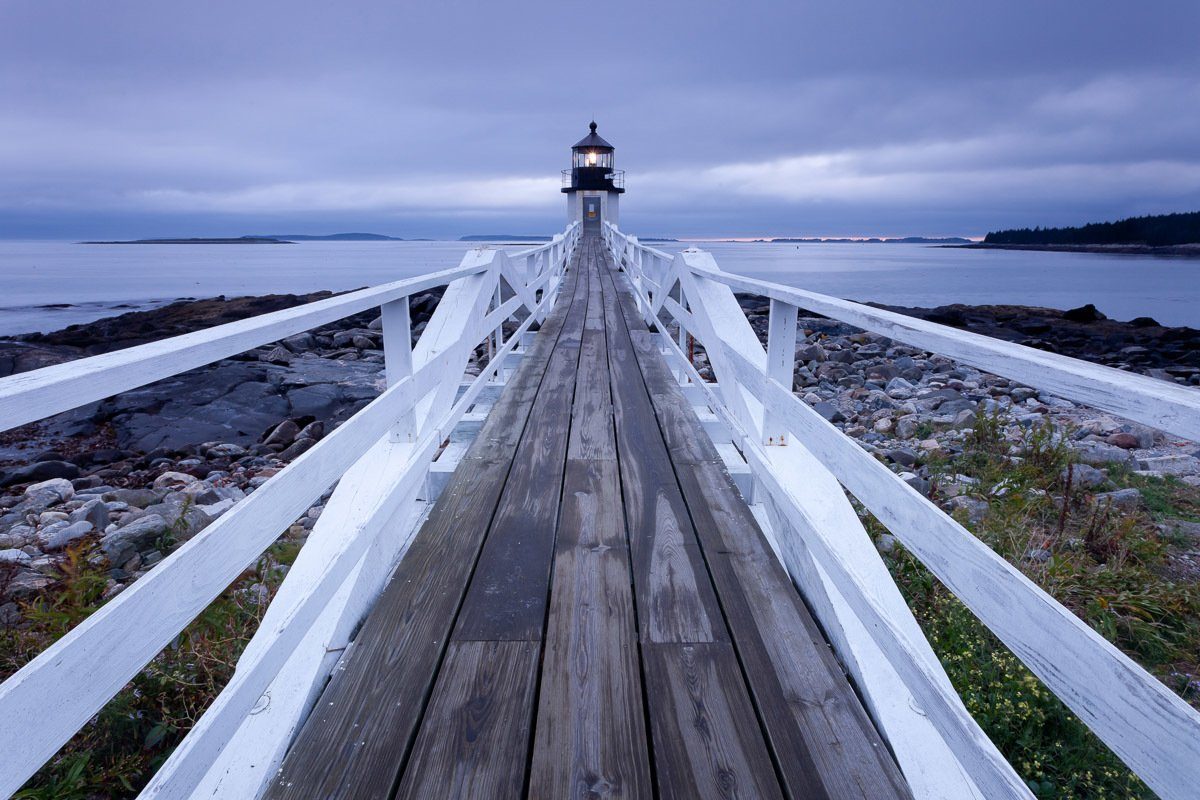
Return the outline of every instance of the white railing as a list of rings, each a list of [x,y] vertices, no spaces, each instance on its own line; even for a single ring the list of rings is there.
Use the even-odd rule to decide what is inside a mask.
[[[375,307],[381,307],[388,388],[381,395],[0,685],[0,798],[14,792],[336,481],[337,488],[239,661],[234,676],[142,794],[154,797],[255,797],[270,778],[334,664],[406,546],[420,508],[415,499],[440,445],[488,384],[505,380],[505,365],[532,324],[545,319],[581,233],[577,222],[545,245],[511,254],[483,249],[468,251],[458,267],[95,357],[0,379],[0,431],[176,374]],[[411,343],[408,296],[443,285],[444,294],[415,347]],[[491,358],[480,375],[459,395],[464,369],[476,345],[488,340]],[[519,322],[506,338],[503,324],[516,316]]]
[[[616,263],[629,275],[644,319],[658,326],[662,347],[690,387],[704,394],[708,406],[723,419],[766,497],[764,503],[781,556],[825,628],[918,797],[1032,797],[1028,789],[966,712],[844,493],[843,486],[877,518],[1139,776],[1163,798],[1193,798],[1200,783],[1200,714],[792,393],[798,310],[803,308],[1194,440],[1200,440],[1200,391],[965,332],[843,300],[723,272],[708,253],[691,248],[675,255],[645,246],[606,223],[603,235]],[[770,298],[767,348],[763,348],[733,294],[734,289]],[[702,381],[680,348],[688,334],[704,345],[717,382]],[[678,324],[679,344],[666,332],[669,321]]]

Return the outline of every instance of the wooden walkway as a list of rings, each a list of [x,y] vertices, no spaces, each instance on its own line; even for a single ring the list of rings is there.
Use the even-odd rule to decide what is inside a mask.
[[[892,798],[909,796],[906,784],[671,375],[637,310],[624,274],[615,271],[595,231],[585,237],[552,313],[413,543],[298,736],[267,796],[278,800],[306,798]]]

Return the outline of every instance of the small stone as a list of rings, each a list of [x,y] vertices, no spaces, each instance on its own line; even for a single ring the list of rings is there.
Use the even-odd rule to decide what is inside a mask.
[[[70,519],[70,515],[64,512],[58,511],[44,511],[38,517],[38,522],[39,526],[44,526],[59,522],[65,522]]]
[[[825,419],[830,422],[844,422],[845,418],[836,405],[827,401],[821,401],[813,404],[813,409]]]
[[[883,554],[888,554],[894,551],[897,543],[895,538],[892,534],[884,533],[878,536],[875,541],[875,545],[878,551]]]
[[[918,457],[915,452],[907,448],[897,448],[887,451],[886,456],[888,459],[903,466],[911,466],[915,465]]]
[[[1051,558],[1052,554],[1050,550],[1039,548],[1026,551],[1025,560],[1037,563],[1045,563]]]
[[[1130,433],[1124,432],[1119,432],[1111,435],[1106,438],[1107,444],[1127,450],[1136,449],[1139,445],[1137,437]]]
[[[28,496],[44,490],[51,491],[57,494],[61,502],[67,501],[73,498],[76,491],[71,481],[64,478],[53,478],[29,486],[25,491],[25,495]]]
[[[32,556],[19,549],[11,548],[9,549],[0,550],[0,565],[14,564],[21,565],[28,565],[32,560]]]
[[[959,496],[951,499],[948,505],[952,512],[961,510],[965,512],[969,524],[977,524],[982,521],[988,510],[988,505],[985,501],[967,496]]]
[[[266,438],[263,443],[268,446],[277,445],[285,447],[293,442],[299,432],[299,427],[293,420],[287,419],[276,426]]]
[[[1107,480],[1107,475],[1101,470],[1086,464],[1074,464],[1071,469],[1071,481],[1074,486],[1088,488],[1092,488],[1104,484]],[[1060,474],[1060,482],[1066,483],[1069,471],[1065,469]]]
[[[960,411],[954,416],[951,427],[958,430],[972,428],[976,421],[976,413],[968,408]]]
[[[63,549],[93,533],[95,529],[92,523],[85,520],[64,525],[51,532],[47,530],[38,536],[44,551],[51,551]]]
[[[185,473],[173,471],[169,471],[162,474],[156,478],[153,484],[155,488],[174,488],[186,486],[199,480],[195,476]]]
[[[209,448],[207,452],[208,457],[213,458],[240,458],[246,454],[246,449],[237,444],[229,443],[221,443]]]
[[[902,439],[910,439],[914,437],[920,424],[920,419],[915,415],[908,415],[900,418],[896,421],[895,430],[896,435]]]
[[[288,349],[282,346],[277,345],[267,352],[260,354],[258,358],[261,362],[286,366],[290,364],[294,354]]]
[[[101,549],[113,564],[122,564],[134,555],[138,551],[153,545],[157,540],[170,532],[170,526],[164,518],[157,514],[149,514],[130,523],[105,536],[100,543]]]

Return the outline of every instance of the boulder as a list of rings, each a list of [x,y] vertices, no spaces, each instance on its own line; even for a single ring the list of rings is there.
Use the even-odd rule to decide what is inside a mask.
[[[64,502],[70,500],[74,497],[76,491],[72,482],[65,478],[53,478],[37,483],[33,484],[25,490],[25,495],[27,496],[43,490],[55,492],[58,496],[60,501]]]
[[[100,543],[101,550],[113,565],[123,564],[139,551],[152,546],[161,538],[171,533],[170,524],[159,514],[148,514],[104,536]]]
[[[1073,443],[1071,446],[1080,461],[1084,463],[1096,466],[1102,466],[1110,463],[1127,464],[1135,467],[1136,462],[1131,453],[1121,448],[1103,442],[1087,441]]]
[[[195,476],[185,473],[173,471],[169,471],[163,473],[155,479],[153,485],[155,489],[170,488],[176,488],[188,485],[198,480]]]
[[[299,427],[294,421],[287,419],[275,426],[263,441],[263,444],[269,446],[275,445],[282,446],[287,446],[294,440],[299,432]]]
[[[91,534],[96,530],[92,523],[85,520],[72,523],[61,523],[39,532],[39,540],[41,548],[45,551],[51,551],[63,549]]]
[[[1124,511],[1136,510],[1142,504],[1142,496],[1139,490],[1135,488],[1127,488],[1109,492],[1099,493],[1094,496],[1096,503],[1102,506],[1107,506]]]
[[[80,471],[78,466],[70,462],[57,460],[39,462],[31,465],[15,469],[0,475],[0,487],[4,487],[22,483],[45,481],[52,479],[59,478],[70,480],[80,476]]]
[[[104,530],[110,522],[110,517],[107,506],[103,500],[97,496],[85,502],[82,506],[71,513],[70,518],[72,522],[86,521],[99,530]]]
[[[969,524],[977,524],[982,521],[988,510],[988,503],[982,500],[964,495],[952,498],[947,505],[952,512],[962,511]]]

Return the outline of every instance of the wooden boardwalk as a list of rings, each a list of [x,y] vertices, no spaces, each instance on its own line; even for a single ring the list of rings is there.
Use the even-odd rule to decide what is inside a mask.
[[[902,776],[682,394],[640,317],[624,274],[615,270],[595,231],[586,233],[555,307],[294,742],[267,797],[282,798],[885,798],[910,796]]]

